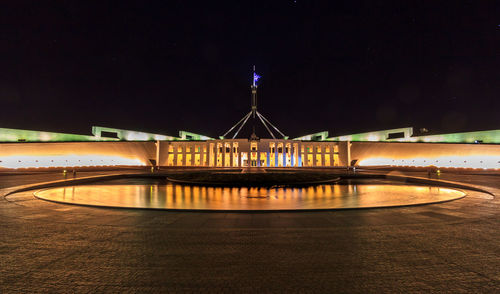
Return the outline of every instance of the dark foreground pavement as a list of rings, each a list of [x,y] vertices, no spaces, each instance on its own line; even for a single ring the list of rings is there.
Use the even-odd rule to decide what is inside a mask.
[[[333,292],[357,293],[408,292],[500,293],[500,200],[474,191],[461,200],[439,204],[402,208],[294,213],[206,213],[94,208],[57,204],[35,199],[31,191],[0,198],[0,293],[48,292],[52,293],[123,292]],[[441,178],[483,185],[496,194],[500,186],[500,177],[493,175],[465,175],[443,174]],[[60,173],[10,176],[0,175],[0,188],[61,178]]]

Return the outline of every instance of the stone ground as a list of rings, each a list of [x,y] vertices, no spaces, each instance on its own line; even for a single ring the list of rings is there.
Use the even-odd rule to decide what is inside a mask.
[[[411,207],[359,210],[286,213],[208,213],[96,208],[57,204],[35,199],[30,191],[0,198],[0,293],[13,293],[162,292],[330,292],[360,293],[405,292],[500,293],[500,200],[472,191],[463,199],[446,203]],[[61,173],[38,173],[29,175],[0,175],[0,196],[6,192],[5,188],[30,183],[61,179]],[[500,175],[475,175],[443,173],[440,178],[482,185],[500,197]],[[415,176],[425,174],[404,172]]]

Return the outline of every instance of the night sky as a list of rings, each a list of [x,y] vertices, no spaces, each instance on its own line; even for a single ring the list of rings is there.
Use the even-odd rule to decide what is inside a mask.
[[[326,130],[332,135],[411,126],[428,128],[431,132],[449,132],[500,129],[500,1],[324,1],[280,1],[3,1],[0,8],[0,127],[90,134],[91,125],[97,125],[174,135],[181,129],[218,137],[250,110],[250,90],[252,64],[262,76],[259,87],[259,110],[286,134],[293,137]]]

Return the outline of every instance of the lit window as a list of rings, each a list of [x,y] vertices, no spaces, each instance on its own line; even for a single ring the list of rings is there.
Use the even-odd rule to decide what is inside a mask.
[[[177,151],[178,153],[182,153],[183,149],[182,150],[182,146],[178,146]]]
[[[270,143],[270,153],[273,154],[275,153],[275,143]]]
[[[169,145],[168,148],[168,152],[170,153],[174,152],[174,148],[173,145]]]
[[[333,164],[334,166],[338,166],[339,164],[339,157],[338,153],[334,153],[333,158]]]
[[[313,166],[313,156],[312,154],[308,154],[307,157],[307,166]]]
[[[214,148],[215,144],[214,143],[210,143],[209,146],[209,166],[213,167],[215,163],[214,156],[215,151]]]
[[[321,146],[317,146],[317,153],[321,153],[322,150],[320,149],[322,149]]]
[[[251,151],[257,151],[257,143],[251,143]]]

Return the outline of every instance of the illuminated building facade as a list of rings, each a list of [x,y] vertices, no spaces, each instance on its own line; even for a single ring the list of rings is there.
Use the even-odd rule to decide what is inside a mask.
[[[178,141],[160,142],[160,156],[158,161],[161,166],[187,166],[210,167],[325,167],[346,165],[340,161],[339,152],[339,142],[319,142],[276,139],[262,139],[258,140],[238,139],[221,139],[219,140],[197,141]]]
[[[0,169],[109,166],[133,166],[235,168],[247,167],[256,168],[330,168],[355,165],[362,166],[392,166],[462,168],[500,169],[500,130],[495,130],[449,134],[415,136],[412,127],[332,137],[325,131],[290,139],[285,135],[257,110],[257,81],[260,77],[253,71],[251,110],[222,136],[217,139],[195,133],[180,131],[178,137],[97,126],[92,127],[92,136],[0,128]],[[248,121],[254,123],[254,129],[250,138],[236,138],[241,130]],[[255,133],[255,124],[260,122],[265,127],[271,138],[259,138]]]
[[[101,166],[149,166],[172,167],[208,167],[212,168],[247,167],[285,168],[289,167],[314,168],[319,167],[324,168],[354,165],[361,166],[433,166],[447,168],[467,168],[500,169],[500,130],[414,137],[403,135],[392,130],[351,135],[347,135],[353,141],[343,141],[336,137],[328,137],[327,131],[292,139],[214,139],[193,133],[181,131],[178,137],[170,137],[165,140],[154,139],[154,134],[113,129],[107,128],[107,133],[97,133],[97,136],[87,136],[7,129],[0,129],[0,169]],[[434,143],[434,138],[442,138]]]

